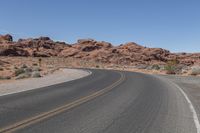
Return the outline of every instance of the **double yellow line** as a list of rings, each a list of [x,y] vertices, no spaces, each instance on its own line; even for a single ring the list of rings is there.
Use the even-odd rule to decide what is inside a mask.
[[[26,119],[9,126],[2,129],[0,129],[0,133],[11,133],[18,130],[26,127],[41,121],[47,118],[51,117],[68,110],[80,105],[97,97],[102,95],[111,90],[115,87],[117,86],[125,80],[125,77],[123,73],[119,72],[120,74],[120,79],[108,86],[102,89],[101,90],[94,93],[85,97],[79,99],[67,104],[52,110],[51,111],[45,112],[36,116]]]

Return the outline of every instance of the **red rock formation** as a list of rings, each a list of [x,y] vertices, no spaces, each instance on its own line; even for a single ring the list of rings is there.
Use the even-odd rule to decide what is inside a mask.
[[[44,57],[49,57],[53,56],[64,57],[70,57],[79,58],[87,60],[94,60],[100,62],[115,64],[129,65],[148,64],[163,64],[170,60],[176,59],[180,62],[178,63],[189,66],[196,64],[200,64],[200,53],[191,54],[185,53],[171,53],[167,50],[159,48],[149,48],[141,46],[133,42],[126,43],[119,46],[114,46],[110,43],[102,41],[102,42],[91,39],[81,39],[77,41],[77,43],[70,45],[63,42],[56,42],[52,40],[48,37],[41,37],[33,39],[32,38],[26,39],[20,39],[16,42],[13,42],[12,37],[13,36],[8,35],[0,36],[0,43],[1,41],[0,50],[0,56],[21,56]]]
[[[4,35],[0,35],[0,43],[8,42],[12,42],[13,40],[12,36],[8,34]]]

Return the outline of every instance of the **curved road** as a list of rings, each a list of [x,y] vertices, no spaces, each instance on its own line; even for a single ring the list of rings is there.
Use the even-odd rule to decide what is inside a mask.
[[[191,107],[181,91],[173,84],[163,79],[153,76],[139,73],[114,71],[108,70],[92,70],[92,75],[76,80],[43,88],[0,97],[0,132],[39,133],[197,133],[199,128],[195,124],[194,112],[191,111]]]

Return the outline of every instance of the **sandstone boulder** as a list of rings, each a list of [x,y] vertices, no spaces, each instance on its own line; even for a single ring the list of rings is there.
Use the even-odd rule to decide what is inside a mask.
[[[13,41],[13,37],[9,34],[5,34],[7,35],[0,35],[0,43],[12,42]]]

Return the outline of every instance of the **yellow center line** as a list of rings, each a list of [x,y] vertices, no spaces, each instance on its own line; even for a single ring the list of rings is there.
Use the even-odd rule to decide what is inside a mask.
[[[125,80],[125,75],[120,72],[119,71],[120,75],[120,79],[108,86],[92,94],[79,99],[67,104],[52,110],[47,112],[45,112],[36,116],[26,119],[16,123],[4,128],[0,129],[0,133],[10,133],[18,130],[31,125],[35,123],[39,122],[43,120],[56,115],[63,112],[73,108],[82,104],[95,98],[104,94],[112,89],[117,86]]]

